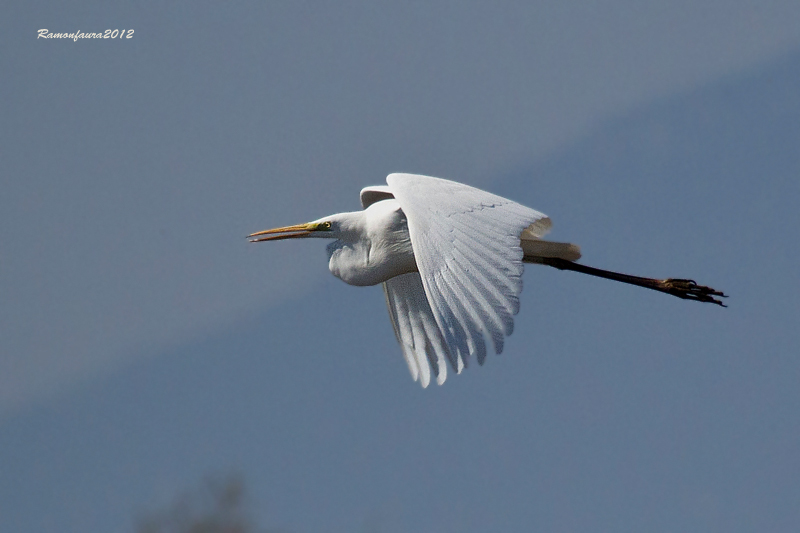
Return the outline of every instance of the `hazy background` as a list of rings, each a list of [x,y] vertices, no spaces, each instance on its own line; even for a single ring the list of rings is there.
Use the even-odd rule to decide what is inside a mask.
[[[250,507],[259,523],[292,531],[796,531],[800,525],[800,346],[798,290],[800,286],[800,4],[795,1],[680,1],[656,3],[610,0],[602,2],[248,3],[17,3],[6,7],[0,25],[0,514],[2,531],[131,532],[134,516],[166,501],[210,472],[239,471],[247,484]],[[329,275],[321,241],[247,245],[244,234],[358,208],[358,190],[394,172],[426,173],[480,186],[545,212],[554,219],[553,238],[581,244],[586,264],[650,276],[691,277],[732,294],[726,310],[596,279],[529,265],[519,314],[505,353],[425,391],[412,382],[392,333],[380,288],[351,288]],[[36,40],[38,28],[61,32],[135,29],[130,40]]]

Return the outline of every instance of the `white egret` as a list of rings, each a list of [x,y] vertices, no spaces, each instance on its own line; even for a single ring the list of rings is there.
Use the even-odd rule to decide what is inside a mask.
[[[506,199],[466,185],[433,177],[405,174],[392,174],[387,177],[388,186],[371,186],[360,191],[362,211],[335,214],[312,222],[257,232],[248,236],[253,242],[312,237],[336,239],[327,246],[330,272],[348,284],[361,286],[382,283],[392,324],[412,376],[426,388],[433,374],[440,385],[447,379],[446,359],[457,373],[467,366],[471,355],[482,365],[487,353],[487,342],[499,354],[503,348],[504,338],[512,333],[514,315],[518,312],[524,262],[548,265],[563,270],[571,270],[661,291],[681,298],[724,305],[715,296],[725,297],[723,293],[686,279],[658,279],[635,277],[576,264],[581,255],[577,245],[541,240],[551,227],[551,221],[546,215]]]

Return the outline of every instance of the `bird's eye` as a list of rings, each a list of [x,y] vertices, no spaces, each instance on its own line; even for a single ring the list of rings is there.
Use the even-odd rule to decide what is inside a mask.
[[[331,222],[327,221],[325,222],[324,222],[319,225],[320,229],[324,229],[327,230],[331,229]]]

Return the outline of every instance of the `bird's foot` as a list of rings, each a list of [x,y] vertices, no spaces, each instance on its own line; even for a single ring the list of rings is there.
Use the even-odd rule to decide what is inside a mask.
[[[698,285],[694,280],[669,278],[664,280],[659,280],[660,290],[681,298],[686,299],[717,304],[723,307],[727,307],[723,302],[715,297],[716,296],[724,298],[729,297],[722,292],[706,286]]]

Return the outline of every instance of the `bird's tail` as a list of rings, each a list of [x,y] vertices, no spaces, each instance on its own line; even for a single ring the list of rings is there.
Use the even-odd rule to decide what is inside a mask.
[[[524,254],[523,261],[529,263],[543,263],[542,259],[549,258],[556,258],[568,261],[577,261],[581,256],[580,247],[574,244],[554,242],[535,239],[521,239],[521,246]]]

